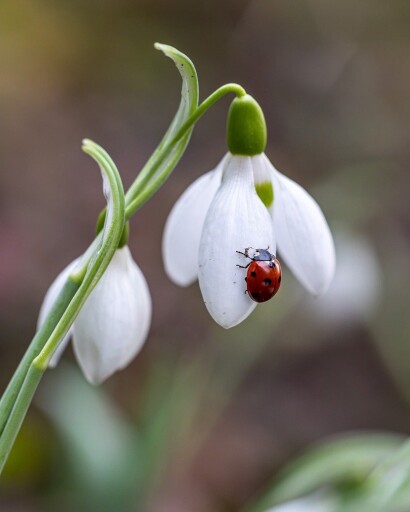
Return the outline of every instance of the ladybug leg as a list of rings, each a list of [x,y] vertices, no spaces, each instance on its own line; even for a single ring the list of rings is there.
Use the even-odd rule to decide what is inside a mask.
[[[250,257],[248,255],[247,252],[236,251],[236,253],[240,254],[248,258]],[[244,250],[247,251],[247,249]]]
[[[239,268],[247,269],[249,266],[254,260],[253,258],[249,256],[248,251],[252,247],[249,247],[245,249],[245,252],[237,251],[235,252],[242,255],[251,260],[248,264],[244,266],[237,264],[236,266]]]

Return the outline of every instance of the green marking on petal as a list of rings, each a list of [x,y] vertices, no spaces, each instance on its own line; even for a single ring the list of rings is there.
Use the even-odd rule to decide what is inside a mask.
[[[273,187],[271,181],[266,181],[261,183],[255,184],[255,189],[259,197],[266,207],[268,208],[272,206],[274,199],[274,192]]]

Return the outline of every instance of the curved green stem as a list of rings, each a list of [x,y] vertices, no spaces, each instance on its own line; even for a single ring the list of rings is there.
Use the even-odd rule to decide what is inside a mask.
[[[42,328],[36,334],[23,357],[0,401],[0,436],[1,436],[26,375],[34,358],[38,355],[50,336],[62,315],[77,291],[80,285],[80,283],[71,280],[67,280],[44,323]]]
[[[220,87],[204,100],[196,109],[193,113],[182,125],[170,141],[162,147],[154,161],[150,159],[141,171],[132,185],[127,192],[126,197],[126,208],[125,213],[127,220],[152,196],[165,181],[172,171],[182,155],[177,152],[168,164],[157,177],[155,173],[176,144],[185,137],[189,137],[191,128],[215,103],[229,93],[233,93],[240,97],[246,95],[246,91],[239,85],[234,83],[230,83]],[[154,177],[154,181],[150,182]]]
[[[102,148],[88,140],[84,141],[83,150],[94,158],[100,166],[109,185],[107,195],[108,208],[103,231],[96,238],[84,254],[76,268],[67,281],[44,323],[29,346],[0,401],[0,474],[35,391],[53,353],[75,319],[84,303],[106,269],[119,244],[125,223],[159,188],[163,184],[175,167],[182,155],[190,138],[194,125],[211,106],[228,93],[233,93],[240,97],[247,93],[239,84],[227,84],[219,88],[198,106],[198,88],[196,72],[192,62],[179,51],[166,45],[155,45],[178,64],[183,80],[182,100],[176,115],[164,137],[124,197],[120,176],[110,157]]]
[[[124,194],[118,171],[108,154],[100,147],[90,141],[86,140],[82,149],[97,161],[109,181],[110,196],[108,198],[109,210],[112,206],[112,211],[107,214],[100,247],[91,259],[84,277],[78,290],[60,319],[39,355],[34,359],[33,364],[40,369],[45,370],[51,357],[58,345],[60,340],[65,336],[81,309],[86,300],[107,268],[118,246],[123,231],[125,220],[124,212],[125,208]],[[75,271],[74,276],[78,274],[78,270]],[[80,275],[83,272],[81,268]]]
[[[43,375],[44,371],[31,364],[30,365],[24,377],[22,385],[11,411],[7,422],[0,438],[0,475],[3,469],[26,414],[38,385]]]
[[[68,279],[54,306],[27,351],[0,402],[0,423],[1,427],[0,448],[0,473],[4,465],[41,377],[46,369],[49,361],[60,341],[69,329],[85,301],[107,268],[118,246],[123,230],[125,219],[125,204],[123,188],[118,171],[110,158],[94,143],[90,141],[84,141],[83,150],[95,159],[100,166],[104,181],[104,190],[107,200],[107,214],[103,230],[99,238],[101,242],[96,248],[89,262],[80,261],[80,267]],[[94,242],[91,247],[96,247]]]

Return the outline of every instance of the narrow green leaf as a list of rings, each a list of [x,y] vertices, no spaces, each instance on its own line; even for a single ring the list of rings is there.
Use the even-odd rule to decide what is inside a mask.
[[[374,470],[367,480],[363,491],[356,505],[355,511],[388,512],[407,512],[410,508],[410,441],[406,440],[398,449],[393,451],[383,458]]]
[[[181,75],[182,79],[181,101],[177,112],[171,124],[159,146],[160,149],[163,144],[172,139],[180,127],[197,108],[199,96],[199,85],[196,70],[191,60],[184,54],[175,48],[166,44],[155,43],[155,48],[163,52],[168,57],[173,60]]]
[[[177,111],[168,129],[160,143],[126,194],[126,215],[128,219],[134,211],[134,205],[148,183],[159,180],[158,186],[163,183],[175,167],[182,156],[189,141],[193,128],[189,129],[185,135],[177,142],[172,145],[170,144],[173,138],[184,123],[195,111],[198,105],[199,92],[198,77],[194,66],[191,60],[184,54],[175,48],[168,45],[156,43],[155,48],[162,51],[165,55],[173,60],[181,75],[182,81],[181,100]]]
[[[136,475],[140,462],[136,447],[138,437],[121,413],[100,390],[87,384],[78,370],[67,363],[61,363],[58,372],[51,372],[49,386],[41,390],[38,402],[41,407],[52,420],[64,442],[67,452],[67,462],[71,469],[67,484],[76,485],[88,493],[90,500],[98,498],[100,504],[102,496],[105,500],[114,494],[118,500],[125,491],[129,498],[135,484],[130,477]],[[114,507],[110,510],[120,509]]]
[[[330,484],[337,485],[357,481],[364,481],[382,459],[398,448],[404,440],[404,436],[389,434],[355,434],[327,441],[310,450],[304,455],[291,463],[281,472],[256,506],[245,509],[254,512],[262,512],[273,506],[314,492]]]

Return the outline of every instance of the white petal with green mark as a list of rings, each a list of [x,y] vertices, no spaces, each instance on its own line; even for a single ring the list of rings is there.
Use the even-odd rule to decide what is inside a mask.
[[[263,154],[253,156],[251,161],[252,163],[255,185],[255,189],[257,193],[261,200],[267,208],[272,208],[274,201],[274,190],[272,180],[272,173],[270,167],[266,165],[266,156]]]
[[[317,202],[299,185],[276,170],[266,157],[266,165],[270,167],[274,184],[275,198],[272,210],[279,252],[289,268],[310,293],[317,295],[323,294],[329,286],[333,278],[335,270],[335,249],[332,235],[327,222]]]

